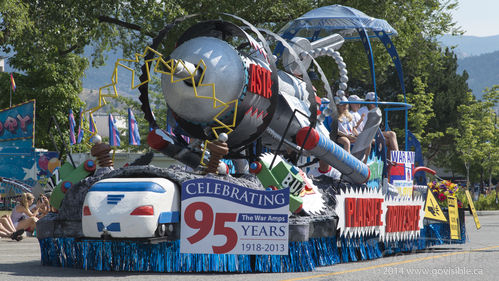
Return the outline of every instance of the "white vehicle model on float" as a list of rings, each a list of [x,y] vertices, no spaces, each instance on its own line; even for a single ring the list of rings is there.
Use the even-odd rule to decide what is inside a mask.
[[[175,183],[164,178],[112,178],[102,180],[94,184],[89,190],[85,198],[82,213],[82,229],[85,237],[144,238],[159,236],[173,236],[178,228],[180,203],[179,190]]]

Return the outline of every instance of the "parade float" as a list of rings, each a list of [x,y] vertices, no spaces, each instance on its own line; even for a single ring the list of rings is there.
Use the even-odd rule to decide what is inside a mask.
[[[170,30],[180,23],[182,19],[166,26],[146,49],[131,60],[117,60],[111,83],[99,90],[99,107],[103,101],[103,89],[115,87],[119,69],[133,70],[125,62],[143,63],[140,83],[131,85],[139,90],[144,115],[151,128],[146,140],[152,149],[177,160],[181,164],[165,169],[146,164],[142,158],[125,167],[113,167],[110,146],[93,135],[92,158],[77,167],[61,168],[53,183],[55,187],[51,202],[57,212],[47,215],[37,223],[37,236],[40,244],[42,264],[105,271],[204,272],[281,272],[310,271],[317,267],[343,262],[372,259],[395,253],[424,249],[437,244],[466,242],[463,210],[458,208],[454,197],[448,196],[448,211],[442,210],[428,188],[415,188],[414,177],[422,161],[417,151],[408,151],[409,140],[417,141],[406,128],[406,151],[392,151],[388,163],[384,138],[379,128],[382,116],[378,107],[368,112],[366,125],[350,153],[336,143],[335,126],[330,132],[324,125],[325,119],[337,123],[338,113],[333,98],[346,96],[348,76],[340,51],[345,40],[340,30],[354,30],[366,48],[376,93],[374,67],[369,37],[377,37],[384,43],[396,66],[404,94],[402,69],[390,37],[397,33],[386,21],[372,18],[354,9],[338,5],[313,10],[285,26],[279,33],[257,28],[239,17],[222,13],[220,19],[196,23],[182,32],[170,53],[161,53]],[[176,126],[170,131],[157,124],[148,99],[148,84],[154,74],[161,75],[161,86],[168,108]],[[319,159],[339,171],[340,177],[308,177],[306,171],[313,159]],[[315,58],[328,56],[338,68],[339,77],[327,78]],[[311,66],[318,72],[324,87],[325,99],[318,98],[307,72]],[[377,98],[372,102],[388,110],[410,110],[408,103],[379,102]],[[231,174],[220,159],[231,159],[234,170]],[[328,83],[331,79],[340,81],[334,92]],[[375,145],[366,159],[364,153],[374,140]],[[190,137],[187,142],[181,135]]]

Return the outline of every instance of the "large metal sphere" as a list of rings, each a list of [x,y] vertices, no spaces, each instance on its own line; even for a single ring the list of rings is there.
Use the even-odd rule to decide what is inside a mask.
[[[228,103],[239,98],[244,85],[245,73],[242,61],[237,51],[230,45],[226,42],[216,38],[210,37],[197,37],[183,43],[173,51],[170,57],[173,59],[179,59],[197,65],[201,59],[206,65],[202,84],[215,84],[215,97],[224,103]],[[195,96],[194,88],[190,79],[186,81],[175,82],[176,78],[173,76],[173,83],[171,76],[162,74],[162,89],[168,106],[177,114],[182,118],[193,123],[202,124],[206,124],[212,122],[213,118],[223,109],[220,102],[214,102],[213,95],[213,88],[210,86],[197,86],[197,95],[205,98],[199,98]],[[230,108],[220,116],[230,112]]]

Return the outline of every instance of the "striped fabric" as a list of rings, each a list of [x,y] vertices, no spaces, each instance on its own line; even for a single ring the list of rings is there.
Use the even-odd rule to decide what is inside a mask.
[[[89,131],[92,133],[97,133],[97,130],[95,125],[95,121],[94,121],[92,113],[89,113]]]
[[[68,120],[69,118],[70,134],[70,145],[72,145],[76,144],[75,131],[75,125],[76,125],[74,117],[73,112],[70,108],[69,110],[69,115]]]
[[[76,142],[76,143],[80,144],[84,137],[84,131],[83,127],[84,123],[84,117],[82,108],[80,108],[79,115],[79,121],[78,134]]]
[[[111,113],[109,115],[109,145],[112,146],[120,146],[121,142],[120,141],[120,135],[117,127],[116,124],[115,118],[113,117]]]
[[[128,112],[128,124],[129,140],[129,144],[132,145],[140,145],[140,136],[139,131],[138,124],[133,113],[131,109],[129,107]]]

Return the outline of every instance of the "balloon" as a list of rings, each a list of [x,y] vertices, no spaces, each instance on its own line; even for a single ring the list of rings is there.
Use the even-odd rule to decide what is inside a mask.
[[[55,168],[60,167],[61,163],[59,159],[54,157],[55,158],[51,158],[48,162],[48,169],[50,172],[51,173],[53,172]]]
[[[46,156],[44,155],[42,155],[38,160],[38,164],[39,168],[43,170],[47,170],[48,168],[48,160]]]

